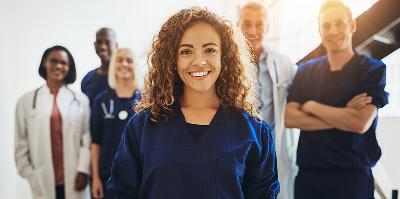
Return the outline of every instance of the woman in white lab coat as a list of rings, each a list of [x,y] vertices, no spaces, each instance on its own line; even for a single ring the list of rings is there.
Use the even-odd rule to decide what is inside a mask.
[[[40,87],[23,95],[19,100],[16,107],[15,134],[15,160],[17,168],[19,174],[29,182],[33,199],[77,199],[84,198],[87,194],[85,190],[90,169],[90,149],[89,115],[90,113],[89,102],[86,96],[70,89],[67,86],[75,81],[76,77],[75,63],[71,54],[67,49],[61,46],[55,46],[46,50],[43,55],[39,68],[39,75],[46,80],[46,83]]]

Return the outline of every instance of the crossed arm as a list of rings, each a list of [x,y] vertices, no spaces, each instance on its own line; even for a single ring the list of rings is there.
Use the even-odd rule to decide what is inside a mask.
[[[285,126],[289,128],[299,128],[307,131],[311,131],[335,128],[345,131],[362,134],[368,130],[372,123],[377,113],[377,109],[375,105],[371,104],[372,98],[363,93],[354,97],[354,98],[347,103],[346,107],[335,107],[316,102],[317,101],[308,101],[302,105],[295,102],[289,102],[286,107],[285,118]]]

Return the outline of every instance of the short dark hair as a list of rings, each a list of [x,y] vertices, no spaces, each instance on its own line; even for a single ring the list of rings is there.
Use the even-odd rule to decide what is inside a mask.
[[[59,46],[57,45],[50,48],[46,49],[42,57],[38,71],[40,76],[44,79],[46,80],[47,77],[47,73],[45,68],[44,65],[45,60],[46,60],[51,52],[56,51],[63,51],[67,53],[69,61],[69,69],[68,73],[64,79],[64,84],[71,84],[75,82],[76,78],[76,69],[74,60],[72,55],[68,49],[62,46]]]
[[[345,10],[347,17],[348,15],[349,20],[352,20],[353,18],[351,9],[345,4],[342,1],[338,0],[326,0],[321,6],[319,12],[319,16],[327,10],[331,8],[341,8]]]

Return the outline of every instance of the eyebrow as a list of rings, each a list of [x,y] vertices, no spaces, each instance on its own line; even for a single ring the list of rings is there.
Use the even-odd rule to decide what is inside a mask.
[[[204,47],[205,47],[209,45],[218,46],[217,44],[213,43],[207,43],[201,46]]]
[[[179,48],[184,47],[194,48],[194,46],[190,44],[181,44],[179,47]],[[217,46],[219,46],[217,44],[210,42],[211,43],[207,43],[201,46],[203,47],[203,48],[210,45]]]

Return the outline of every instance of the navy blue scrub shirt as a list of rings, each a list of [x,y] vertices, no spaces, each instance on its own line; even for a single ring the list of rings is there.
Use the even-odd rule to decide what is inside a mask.
[[[371,126],[364,134],[359,134],[343,131],[335,128],[326,130],[320,130],[311,132],[301,131],[297,154],[297,163],[300,168],[295,181],[295,199],[336,199],[341,198],[364,199],[374,197],[374,181],[371,170],[381,156],[381,151],[376,139],[377,116]],[[381,108],[388,103],[388,93],[384,92],[385,84],[385,66],[381,61],[365,56],[356,54],[340,71],[331,71],[328,61],[326,56],[312,60],[300,66],[292,86],[289,91],[288,102],[297,102],[302,104],[309,100],[313,100],[328,105],[336,107],[344,107],[355,96],[365,92],[373,98],[372,102],[377,108]]]
[[[107,89],[101,93],[97,96],[91,109],[91,118],[90,125],[92,138],[92,142],[101,146],[100,155],[100,177],[104,182],[110,175],[111,165],[118,147],[122,133],[125,127],[129,120],[129,118],[133,116],[134,112],[134,108],[140,99],[140,91],[136,90],[133,95],[129,98],[121,98],[116,95],[115,90]],[[115,118],[106,118],[105,114],[110,112],[111,100],[115,101],[112,114]],[[128,113],[127,118],[119,118],[118,113],[124,110]],[[103,109],[102,104],[104,104],[106,112]]]
[[[252,198],[275,199],[279,191],[279,185],[277,173],[275,149],[269,126],[265,122],[255,118],[242,110],[234,110],[220,107],[204,133],[197,141],[190,132],[191,127],[186,122],[178,102],[173,107],[173,114],[168,119],[157,122],[152,122],[147,111],[143,111],[135,114],[128,124],[123,134],[111,171],[111,176],[108,182],[108,188],[116,199],[130,199],[139,198],[143,199],[178,198],[204,199],[209,198]]]
[[[109,85],[108,84],[108,74],[101,75],[97,73],[97,69],[94,69],[86,74],[81,83],[81,91],[88,96],[90,103],[91,107],[92,106],[97,95],[106,90],[106,89],[110,89]]]

